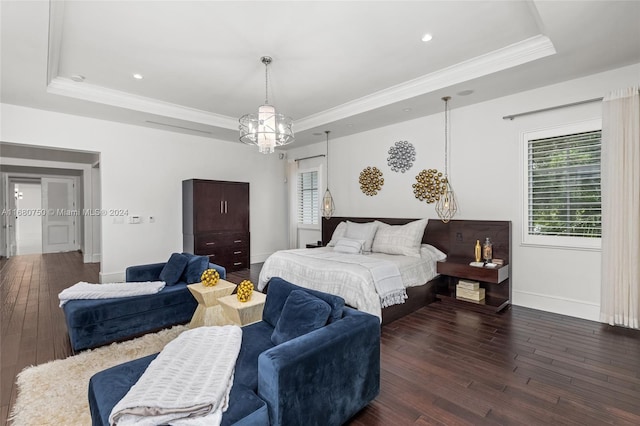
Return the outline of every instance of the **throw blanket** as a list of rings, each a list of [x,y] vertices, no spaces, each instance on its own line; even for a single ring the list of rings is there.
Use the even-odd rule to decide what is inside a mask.
[[[110,425],[157,425],[161,424],[184,425],[220,425],[222,414],[228,408],[228,398],[232,385],[236,360],[239,353],[242,339],[242,329],[237,326],[224,326],[222,327],[201,327],[184,332],[174,340],[170,342],[150,364],[138,381],[114,407],[109,417]]]
[[[160,281],[155,281],[151,282],[136,282],[99,284],[95,284],[84,282],[80,282],[66,289],[59,293],[60,307],[70,300],[81,299],[100,299],[111,298],[128,297],[158,293],[164,288],[166,282]]]
[[[313,257],[329,259],[339,262],[361,265],[369,270],[382,307],[387,307],[396,304],[402,304],[408,297],[397,265],[387,261],[373,258],[358,254],[349,255],[333,252]]]
[[[279,277],[304,287],[338,295],[344,298],[347,304],[359,310],[381,317],[382,307],[403,303],[407,297],[405,287],[399,269],[394,263],[368,255],[350,255],[329,250],[315,249],[311,250],[297,249],[276,252],[266,260],[260,274],[258,287],[261,291],[271,277]]]

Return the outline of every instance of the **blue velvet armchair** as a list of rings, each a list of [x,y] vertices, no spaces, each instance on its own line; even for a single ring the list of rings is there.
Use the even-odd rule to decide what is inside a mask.
[[[243,327],[242,345],[238,356],[228,409],[223,415],[221,425],[342,425],[378,395],[380,387],[380,323],[377,317],[344,306],[344,300],[340,297],[302,288],[278,278],[273,278],[269,283],[262,321]],[[108,425],[109,414],[114,406],[130,389],[156,355],[151,355],[110,368],[94,375],[89,382],[89,401],[93,425]],[[318,305],[305,304],[305,309],[291,309],[290,299],[297,289],[324,301],[329,307],[322,306],[317,311],[327,315],[307,333],[300,326]],[[278,344],[274,343],[274,333],[282,332],[286,334],[293,330],[293,334],[304,333]],[[284,320],[292,320],[293,328],[283,327]]]

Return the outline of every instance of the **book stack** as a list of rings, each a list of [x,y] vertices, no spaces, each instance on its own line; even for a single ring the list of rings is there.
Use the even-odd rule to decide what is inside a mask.
[[[460,279],[456,287],[456,298],[461,299],[465,299],[474,301],[478,302],[485,299],[485,289],[480,287],[479,282],[475,281],[471,281]]]

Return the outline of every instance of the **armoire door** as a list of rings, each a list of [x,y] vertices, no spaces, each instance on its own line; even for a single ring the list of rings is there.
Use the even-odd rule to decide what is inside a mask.
[[[225,230],[224,223],[226,216],[224,213],[224,187],[216,182],[198,181],[194,181],[193,194],[194,200],[198,200],[193,204],[194,214],[194,233]]]
[[[249,184],[245,183],[225,183],[224,186],[224,228],[225,231],[236,231],[249,232]]]

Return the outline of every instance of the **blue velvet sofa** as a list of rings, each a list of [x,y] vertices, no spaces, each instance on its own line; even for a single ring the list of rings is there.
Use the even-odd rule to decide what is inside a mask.
[[[209,263],[208,258],[183,253],[173,255],[168,262],[134,266],[126,268],[126,281],[133,285],[137,282],[165,280],[167,284],[159,293],[149,295],[121,298],[86,300],[72,300],[62,305],[72,348],[76,351],[97,347],[105,344],[138,336],[146,333],[189,321],[197,307],[197,303],[186,284],[198,282],[203,271],[208,268],[216,269],[222,279],[226,278],[226,270],[221,266]],[[170,270],[175,278],[161,279],[160,275],[166,274],[172,261],[179,256],[182,261],[178,267]],[[187,259],[186,264],[182,257]]]
[[[242,345],[238,356],[228,409],[222,416],[222,425],[341,425],[378,396],[380,386],[380,323],[377,317],[344,306],[344,300],[340,297],[302,288],[278,278],[273,278],[269,283],[262,321],[243,327]],[[116,366],[98,373],[90,379],[88,395],[93,425],[108,425],[111,410],[138,379],[157,354],[155,354]],[[274,333],[291,313],[291,303],[295,290],[301,290],[329,304],[328,317],[312,331],[305,331],[296,325],[296,332],[304,334],[274,345]],[[306,307],[294,312],[294,320],[312,310]]]

